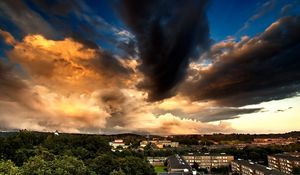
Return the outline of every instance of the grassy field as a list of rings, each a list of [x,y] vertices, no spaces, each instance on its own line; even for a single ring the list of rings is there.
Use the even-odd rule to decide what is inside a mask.
[[[164,172],[168,172],[163,169],[167,167],[163,166],[155,166],[154,169],[155,167],[155,172],[157,173]]]

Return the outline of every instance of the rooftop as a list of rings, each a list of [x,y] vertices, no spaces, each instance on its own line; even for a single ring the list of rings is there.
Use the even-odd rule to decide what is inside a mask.
[[[281,172],[277,170],[272,169],[268,167],[261,165],[245,160],[234,160],[233,162],[237,163],[237,164],[245,166],[250,168],[254,170],[257,170],[262,172],[266,175],[286,175],[286,174]]]
[[[300,156],[288,154],[289,153],[283,153],[285,154],[280,154],[270,155],[277,158],[281,158],[291,161],[300,161]]]
[[[121,139],[117,139],[112,142],[116,143],[123,143],[123,140]]]
[[[175,155],[169,156],[168,159],[169,163],[169,167],[172,169],[188,169],[191,173],[192,167],[191,169],[190,165],[185,161],[186,160],[177,154]]]
[[[225,153],[224,153],[189,153],[186,155],[184,156],[233,156]]]

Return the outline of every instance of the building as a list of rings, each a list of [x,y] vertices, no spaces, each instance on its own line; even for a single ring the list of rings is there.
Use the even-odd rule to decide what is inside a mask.
[[[59,136],[59,132],[56,130],[54,133],[55,136]]]
[[[196,171],[192,170],[191,166],[189,165],[183,157],[177,154],[175,155],[169,156],[167,159],[167,163],[168,173],[180,173],[184,175],[195,175],[197,174]]]
[[[292,174],[293,168],[300,167],[300,154],[298,153],[286,153],[282,154],[268,155],[268,166],[272,168],[277,169],[287,174]]]
[[[169,140],[159,140],[154,144],[159,148],[170,147],[174,147],[175,148],[179,146],[179,143],[177,142],[173,142]]]
[[[128,148],[128,145],[125,145],[124,141],[121,139],[117,139],[112,142],[109,142],[109,145],[112,147],[112,151],[116,151],[117,150],[121,151],[121,149],[125,149]]]
[[[149,141],[141,141],[140,144],[140,146],[144,148],[145,147],[147,146],[148,142]]]
[[[151,165],[156,166],[163,166],[167,158],[168,157],[147,157],[147,159]]]
[[[199,168],[207,169],[209,171],[213,168],[218,168],[226,166],[229,166],[231,161],[235,159],[234,158],[232,155],[228,155],[224,153],[197,153],[195,154],[191,153],[187,154],[189,155],[184,155],[183,157],[189,164],[190,165],[194,165],[192,164],[197,163],[199,166]]]
[[[179,143],[177,142],[173,142],[169,140],[153,140],[149,141],[141,141],[140,143],[140,147],[144,147],[148,144],[150,143],[156,146],[156,147],[162,149],[160,148],[171,147],[178,147],[179,145]]]
[[[286,174],[277,170],[273,169],[272,168],[261,165],[245,160],[242,160],[238,159],[240,160],[235,160],[231,162],[231,169],[233,173],[236,173],[240,175],[286,175]]]
[[[293,138],[291,137],[289,138],[254,138],[253,142],[251,143],[257,146],[276,145],[288,145],[292,143],[296,143],[297,142],[297,138]]]

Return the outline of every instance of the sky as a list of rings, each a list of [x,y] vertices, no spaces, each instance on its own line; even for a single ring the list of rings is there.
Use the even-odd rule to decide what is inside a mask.
[[[89,133],[104,134],[127,133],[168,135],[173,134],[247,133],[279,133],[300,130],[300,121],[299,117],[300,109],[300,0],[193,0],[183,1],[135,0],[92,1],[27,0],[19,1],[1,0],[0,8],[0,130],[8,130],[25,129],[39,131],[56,131],[74,133]]]

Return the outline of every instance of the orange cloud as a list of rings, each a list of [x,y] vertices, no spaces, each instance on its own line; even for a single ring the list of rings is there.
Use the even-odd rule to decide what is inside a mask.
[[[16,44],[16,41],[14,37],[8,32],[1,29],[0,30],[0,34],[4,39],[4,40],[8,45],[12,45]]]
[[[115,85],[122,85],[128,69],[122,66],[122,65],[117,59],[106,54],[103,51],[89,48],[84,46],[84,45],[69,38],[62,40],[49,40],[40,35],[28,35],[20,42],[15,45],[13,50],[8,53],[8,57],[20,64],[29,74],[37,84],[42,84],[65,93],[76,92],[89,92],[99,88],[108,87]]]
[[[229,133],[236,131],[231,127],[229,123],[224,122],[220,122],[220,124],[216,124],[202,123],[202,122],[186,118],[187,119],[183,119],[177,116],[167,113],[163,115],[159,115],[157,116],[151,113],[145,113],[143,114],[137,114],[132,121],[125,126],[118,126],[114,127],[115,131],[123,132],[128,131],[140,133],[147,133],[163,135],[178,134],[189,134],[210,133],[214,133],[218,132]]]
[[[135,85],[145,77],[137,68],[140,63],[135,59],[124,59],[115,57],[105,52],[99,48],[90,48],[81,43],[70,38],[66,38],[62,40],[54,40],[48,39],[40,35],[30,35],[26,36],[20,41],[16,41],[13,36],[8,33],[3,31],[1,35],[5,36],[6,43],[12,45],[14,48],[7,53],[8,58],[21,66],[21,68],[27,73],[19,82],[26,82],[26,94],[34,94],[35,103],[28,99],[27,106],[32,108],[25,107],[20,102],[30,98],[29,96],[15,97],[14,101],[10,102],[5,99],[0,99],[0,112],[2,116],[0,119],[0,127],[49,131],[58,130],[64,132],[81,132],[100,133],[123,132],[147,132],[161,134],[181,134],[207,132],[232,131],[231,126],[219,126],[216,130],[216,125],[205,123],[187,118],[187,116],[168,113],[167,110],[176,110],[180,107],[184,108],[183,113],[195,113],[211,104],[203,102],[192,102],[185,98],[178,96],[155,103],[146,102],[147,93],[136,88]],[[159,110],[165,110],[165,113],[158,113]]]

